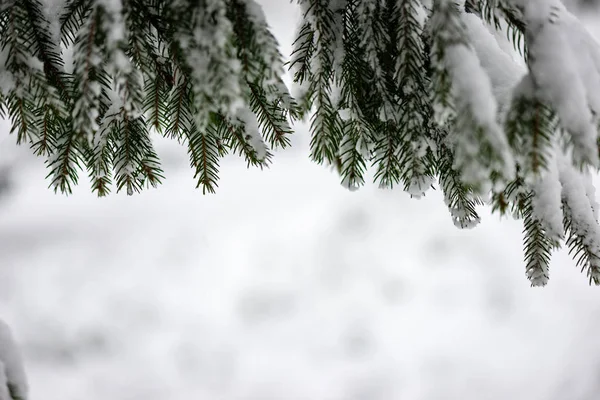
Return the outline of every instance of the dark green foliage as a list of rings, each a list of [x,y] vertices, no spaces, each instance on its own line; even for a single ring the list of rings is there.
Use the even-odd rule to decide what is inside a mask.
[[[40,0],[5,0],[0,3],[0,45],[1,51],[0,79],[0,117],[10,119],[17,143],[29,144],[35,154],[45,158],[53,190],[69,194],[85,168],[93,189],[100,197],[109,194],[113,186],[130,194],[160,183],[164,177],[151,135],[159,134],[185,144],[198,187],[210,194],[218,188],[220,159],[231,153],[243,158],[248,166],[264,168],[271,164],[274,149],[289,147],[293,121],[309,118],[311,160],[337,168],[342,184],[352,190],[364,185],[370,169],[381,188],[399,187],[419,198],[437,181],[455,226],[471,228],[481,220],[476,208],[488,198],[494,212],[524,220],[526,274],[534,285],[546,285],[551,250],[563,239],[561,225],[536,208],[546,205],[559,209],[559,189],[570,182],[555,176],[560,158],[573,147],[573,135],[557,135],[560,120],[529,73],[512,93],[510,103],[498,92],[477,46],[482,45],[473,32],[473,15],[505,34],[532,69],[533,53],[529,60],[526,40],[536,37],[520,12],[509,0],[466,0],[464,8],[453,0],[296,0],[303,14],[289,63],[299,94],[293,99],[283,81],[284,65],[277,42],[255,0],[119,0],[117,9],[100,0],[66,0],[57,22],[47,16]],[[567,189],[562,210],[568,246],[593,283],[600,284],[600,232],[590,226],[591,216],[572,211],[573,195]],[[557,180],[550,197],[536,197],[552,179]],[[577,194],[591,195],[583,182],[576,182]]]
[[[28,143],[35,153],[46,158],[51,186],[65,193],[70,193],[82,168],[87,169],[94,191],[101,196],[108,194],[112,184],[130,194],[158,184],[162,178],[162,170],[150,136],[156,132],[186,143],[199,185],[207,192],[214,192],[218,178],[219,159],[231,151],[244,157],[249,165],[267,166],[271,155],[268,147],[287,147],[291,131],[289,119],[300,116],[300,110],[282,82],[283,64],[277,42],[266,23],[259,7],[247,0],[194,1],[190,0],[121,0],[121,9],[105,8],[105,3],[97,0],[66,0],[56,28],[51,25],[39,0],[12,1],[2,2],[0,10],[0,46],[7,55],[5,67],[14,82],[0,93],[0,115],[10,118],[18,143]],[[73,50],[73,66],[65,65],[60,44]]]
[[[445,142],[447,133],[441,129],[437,139],[437,165],[436,172],[439,177],[439,184],[443,192],[446,204],[450,212],[453,221],[456,226],[462,229],[475,227],[480,221],[480,217],[476,210],[476,207],[484,204],[482,200],[474,194],[473,189],[462,181],[459,172],[455,170],[453,156],[452,152]]]
[[[492,191],[492,211],[497,212],[502,216],[511,214],[517,218],[523,218],[526,204],[527,194],[527,187],[523,178],[519,172],[517,167],[517,175],[515,179],[510,182],[500,191]]]
[[[532,197],[534,193],[529,193],[524,199],[522,212],[524,221],[524,228],[523,232],[524,236],[524,257],[526,269],[526,274],[532,286],[545,286],[549,279],[549,267],[552,250],[557,246],[547,236],[540,221],[533,215]]]
[[[505,128],[509,142],[517,158],[523,176],[528,178],[538,176],[544,171],[548,169],[548,163],[551,156],[553,141],[557,127],[557,121],[551,108],[542,103],[539,99],[518,95],[513,101],[506,119]]]
[[[576,262],[576,265],[581,268],[581,272],[585,271],[590,284],[600,285],[600,253],[590,241],[587,233],[591,234],[591,232],[586,232],[576,228],[573,213],[567,203],[563,203],[564,222],[565,230],[567,234],[566,244],[569,249],[569,253]]]

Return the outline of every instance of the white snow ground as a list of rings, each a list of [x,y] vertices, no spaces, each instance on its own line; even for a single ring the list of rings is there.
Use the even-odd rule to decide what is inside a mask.
[[[244,162],[234,157],[223,165],[219,193],[204,197],[195,187],[184,150],[171,142],[159,141],[168,179],[161,187],[130,198],[122,194],[99,200],[90,194],[84,173],[78,191],[68,198],[46,190],[45,169],[21,148],[15,169],[16,191],[0,203],[0,316],[12,326],[23,347],[34,400],[161,400],[182,399],[241,400],[507,400],[591,400],[600,397],[600,290],[590,287],[564,251],[554,257],[549,287],[531,290],[525,277],[519,223],[484,214],[484,223],[473,231],[456,230],[438,193],[431,192],[424,200],[411,200],[402,191],[379,191],[372,185],[352,194],[339,186],[337,176],[308,160],[308,133],[299,126],[293,149],[278,154],[270,171],[245,170]],[[294,9],[286,0],[268,0],[266,10],[288,53]],[[0,156],[15,156],[11,136],[0,143]]]

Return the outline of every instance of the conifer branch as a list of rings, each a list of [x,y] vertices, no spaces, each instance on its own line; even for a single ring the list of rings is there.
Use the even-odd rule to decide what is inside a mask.
[[[85,22],[87,20],[92,9],[93,1],[91,0],[66,0],[64,11],[60,17],[61,42],[66,46],[72,45],[76,40],[77,33],[81,28]]]
[[[202,190],[203,194],[208,193],[214,193],[218,186],[219,150],[218,152],[217,138],[214,134],[213,129],[209,128],[206,134],[202,133],[194,126],[191,130],[186,130],[185,133],[188,146],[188,151],[190,158],[191,165],[195,170],[194,178],[198,179],[196,188],[202,186]]]
[[[293,133],[286,117],[286,110],[280,99],[269,99],[270,96],[258,85],[248,82],[248,86],[250,90],[250,106],[257,117],[259,126],[262,130],[269,145],[275,148],[279,147],[283,148],[287,147],[290,143],[289,135]]]
[[[531,192],[526,198],[523,212],[524,224],[524,228],[523,232],[524,236],[524,256],[526,267],[526,274],[532,286],[544,286],[548,283],[549,277],[549,267],[551,256],[551,251],[556,245],[547,235],[540,221],[534,216],[531,198]]]
[[[577,221],[573,219],[574,217],[572,210],[567,204],[563,203],[564,221],[565,231],[567,234],[566,244],[569,249],[569,253],[576,262],[576,266],[581,268],[581,273],[585,272],[588,278],[589,284],[600,285],[600,252],[595,244],[590,243],[590,235],[595,235],[591,232],[583,230],[577,226]]]
[[[517,156],[515,161],[519,164],[522,176],[527,180],[531,180],[548,169],[548,163],[552,155],[553,141],[557,127],[557,121],[553,111],[535,96],[535,91],[527,75],[522,81],[519,88],[515,89],[515,93],[505,123],[505,129],[509,143]]]
[[[326,162],[333,165],[337,156],[340,141],[342,137],[341,127],[334,103],[331,98],[334,75],[334,47],[340,39],[339,35],[341,30],[335,17],[334,11],[328,1],[322,0],[307,0],[301,2],[305,19],[313,21],[313,28],[318,34],[315,39],[314,59],[312,65],[312,76],[307,95],[309,104],[314,104],[315,110],[311,119],[311,129],[312,135],[310,143],[311,153],[311,158],[318,163]]]
[[[600,49],[567,10],[559,6],[539,9],[511,0],[377,0],[297,0],[302,16],[290,61],[285,65],[275,37],[257,0],[66,0],[57,20],[48,14],[41,0],[0,1],[0,117],[9,118],[17,143],[27,143],[35,154],[45,157],[52,188],[69,194],[84,167],[98,196],[110,194],[112,184],[130,194],[160,183],[164,176],[150,136],[156,132],[186,145],[197,184],[207,194],[217,189],[220,159],[231,152],[244,159],[248,166],[269,167],[273,149],[290,145],[291,123],[310,114],[310,159],[335,167],[344,185],[352,190],[363,185],[370,167],[380,187],[400,186],[414,196],[421,196],[437,178],[454,223],[464,229],[478,224],[477,206],[491,194],[492,211],[524,219],[526,273],[534,285],[546,284],[550,251],[567,234],[567,243],[592,282],[600,282],[600,229],[597,225],[598,206],[582,166],[599,166],[597,121],[600,114]],[[512,62],[496,35],[488,35],[489,44],[472,33],[502,29],[526,62],[528,72],[520,84],[508,74],[495,77],[490,59]],[[290,67],[299,94],[293,97],[284,83],[283,65]],[[547,50],[556,45],[571,56],[566,63],[561,53]],[[73,64],[68,63],[64,49],[73,54]],[[577,53],[566,46],[577,42]]]
[[[475,208],[483,203],[480,198],[476,196],[471,188],[462,182],[459,172],[455,170],[453,166],[454,162],[451,150],[443,143],[443,139],[438,140],[438,158],[437,173],[439,177],[439,183],[444,195],[445,202],[450,212],[454,225],[462,229],[470,229],[478,225],[481,219]]]

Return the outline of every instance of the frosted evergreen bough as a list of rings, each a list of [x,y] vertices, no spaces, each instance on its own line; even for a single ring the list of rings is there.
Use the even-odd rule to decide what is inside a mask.
[[[286,65],[261,7],[255,0],[0,0],[0,117],[10,119],[15,140],[45,159],[51,188],[69,194],[85,170],[97,195],[105,196],[114,188],[132,194],[163,180],[160,161],[153,144],[153,135],[164,135],[186,146],[198,185],[205,193],[217,190],[220,160],[229,152],[241,156],[249,166],[269,167],[275,149],[288,147],[294,121],[307,120],[311,129],[310,158],[336,169],[344,186],[354,191],[364,185],[368,169],[373,169],[376,184],[383,188],[400,188],[419,198],[432,187],[441,190],[455,226],[471,229],[481,221],[476,209],[487,202],[495,212],[523,219],[526,274],[535,287],[548,283],[551,251],[566,244],[591,283],[600,284],[600,231],[597,220],[599,210],[590,176],[599,169],[600,48],[578,19],[556,0],[295,0],[302,13],[288,67],[294,78],[293,97],[282,80]]]

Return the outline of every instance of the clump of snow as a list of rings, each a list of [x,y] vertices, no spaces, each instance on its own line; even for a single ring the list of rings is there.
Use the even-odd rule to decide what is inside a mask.
[[[529,68],[540,96],[554,108],[560,118],[561,124],[570,134],[574,147],[573,155],[575,163],[585,163],[596,167],[599,163],[596,145],[597,129],[590,110],[600,106],[600,74],[594,63],[600,51],[597,44],[591,42],[589,33],[580,27],[580,21],[574,16],[557,0],[537,0],[533,1],[520,1],[527,24],[526,37],[529,50]]]
[[[410,181],[408,185],[405,190],[409,194],[414,198],[419,199],[423,197],[427,191],[431,188],[435,178],[424,174],[421,174],[416,176],[412,176]]]
[[[445,195],[445,203],[448,207],[454,226],[461,229],[472,229],[476,227],[481,222],[481,218],[479,216],[475,217],[467,213],[467,212],[464,208],[456,207],[452,207],[452,199]]]
[[[514,59],[505,49],[500,46],[498,39],[488,28],[479,17],[474,14],[468,13],[463,13],[462,19],[466,26],[470,41],[477,54],[480,63],[482,67],[486,72],[490,80],[492,91],[497,102],[500,114],[504,112],[510,104],[511,96],[512,91],[526,71],[525,67],[516,63]],[[496,32],[495,27],[492,27],[493,31]]]
[[[562,186],[562,194],[563,200],[568,208],[568,216],[571,221],[571,230],[581,238],[587,254],[590,260],[588,267],[588,274],[590,278],[600,282],[600,227],[596,219],[586,188],[582,175],[575,169],[570,161],[567,157],[563,156],[559,161],[559,175]]]
[[[532,185],[533,194],[532,201],[533,216],[541,223],[547,236],[553,241],[558,242],[564,237],[564,231],[562,205],[562,187],[559,179],[559,175],[557,151],[560,152],[560,148],[555,145],[552,159],[548,160],[548,168]]]
[[[479,185],[484,185],[493,171],[508,181],[512,179],[515,173],[514,164],[505,134],[498,121],[498,107],[489,75],[483,67],[477,54],[470,42],[464,20],[464,10],[454,9],[453,3],[447,0],[438,2],[438,8],[434,8],[430,23],[434,42],[432,58],[443,57],[435,62],[448,73],[452,84],[452,91],[458,126],[461,121],[458,131],[453,136],[456,168],[460,170],[464,180]],[[484,146],[493,152],[487,168],[482,168],[481,162],[475,162],[482,150],[480,146]],[[438,55],[435,49],[437,37],[450,42],[439,46],[444,46],[442,54]],[[447,105],[434,104],[434,109],[438,115]]]

